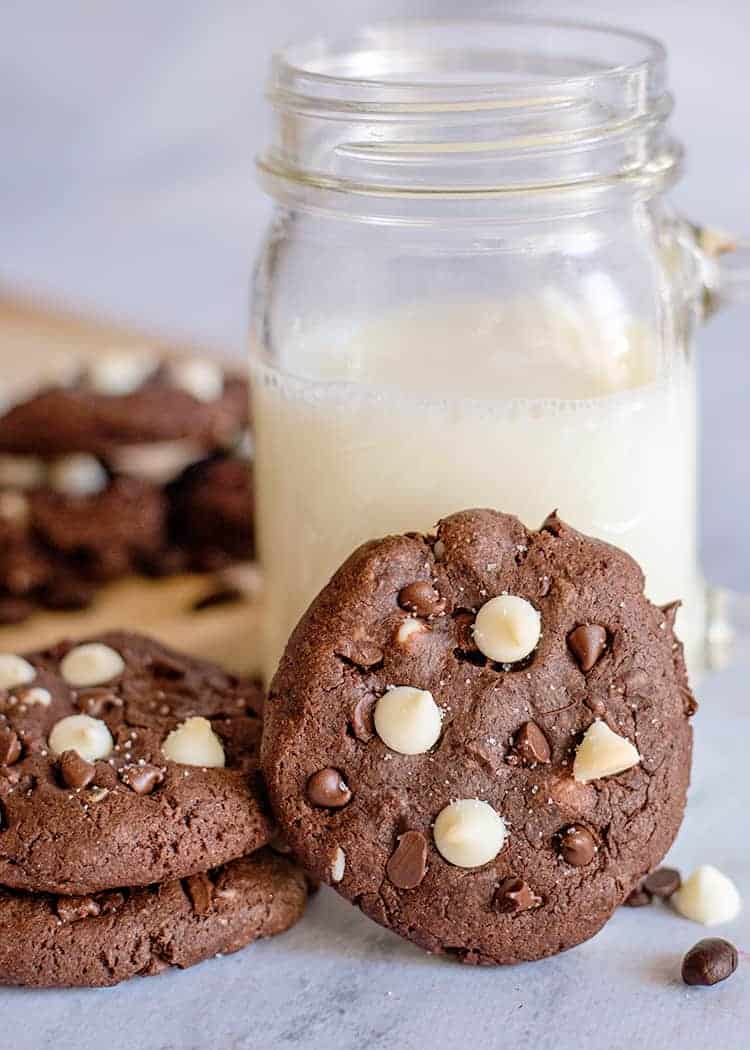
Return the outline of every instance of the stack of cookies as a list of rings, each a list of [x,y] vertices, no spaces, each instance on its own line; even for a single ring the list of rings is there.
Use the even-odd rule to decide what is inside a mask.
[[[206,359],[168,357],[152,351],[131,349],[101,355],[84,366],[73,362],[65,374],[32,390],[20,391],[0,409],[0,623],[21,622],[36,605],[65,609],[84,607],[101,583],[137,572],[164,575],[189,569],[214,570],[233,560],[250,558],[253,550],[247,380]]]
[[[66,642],[32,655],[0,654],[0,926],[0,983],[41,986],[110,986],[137,974],[153,975],[170,966],[187,967],[213,955],[235,951],[253,940],[284,931],[301,917],[308,896],[305,875],[268,847],[272,826],[263,805],[258,770],[262,695],[258,686],[134,634],[116,633],[81,643]]]
[[[487,510],[458,513],[440,522],[436,536],[411,533],[370,542],[354,553],[320,594],[293,634],[269,693],[263,739],[263,764],[269,799],[281,830],[303,865],[380,923],[431,952],[448,954],[466,963],[511,963],[548,956],[591,938],[666,853],[681,823],[689,777],[694,704],[674,626],[676,604],[659,609],[645,597],[643,573],[626,553],[577,533],[553,515],[534,533],[514,517]]]

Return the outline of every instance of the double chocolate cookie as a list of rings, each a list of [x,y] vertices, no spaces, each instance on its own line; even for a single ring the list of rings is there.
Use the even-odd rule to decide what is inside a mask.
[[[146,885],[207,871],[265,845],[272,827],[263,805],[258,766],[262,693],[256,683],[231,676],[213,665],[175,652],[135,634],[112,633],[81,643],[66,642],[31,655],[0,654],[0,884],[23,890],[67,894],[90,894],[115,887]]]
[[[151,976],[171,967],[187,968],[219,953],[233,953],[256,939],[282,933],[300,918],[306,905],[307,889],[304,875],[288,861],[264,848],[252,855],[229,863],[209,873],[145,888],[110,891],[82,897],[52,897],[0,889],[0,923],[5,934],[0,939],[0,983],[40,987],[109,986],[137,975]]]
[[[367,543],[353,554],[321,593],[293,633],[266,702],[262,762],[274,815],[300,861],[374,919],[424,948],[472,963],[511,963],[552,955],[592,936],[668,849],[681,823],[690,771],[692,700],[680,645],[673,632],[675,606],[660,610],[645,598],[643,573],[626,553],[573,531],[552,514],[539,532],[529,532],[515,517],[477,509],[442,520],[434,537],[410,534]]]

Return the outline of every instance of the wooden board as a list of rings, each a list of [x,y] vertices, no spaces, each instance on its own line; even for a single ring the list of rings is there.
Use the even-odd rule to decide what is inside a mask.
[[[234,671],[257,673],[260,660],[259,634],[260,622],[259,598],[255,595],[240,602],[193,611],[194,602],[217,588],[214,576],[193,574],[158,581],[132,578],[109,585],[100,592],[91,608],[73,613],[42,611],[18,626],[0,627],[0,651],[24,652],[47,645],[63,637],[77,638],[118,627],[142,631],[195,655],[215,660]],[[0,401],[44,373],[62,367],[72,356],[89,356],[115,345],[136,345],[149,342],[148,336],[99,322],[91,322],[0,295]]]

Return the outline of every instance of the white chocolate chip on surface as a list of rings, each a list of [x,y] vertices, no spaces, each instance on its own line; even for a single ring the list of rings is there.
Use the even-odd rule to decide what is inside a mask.
[[[397,629],[396,636],[396,643],[402,647],[408,647],[417,637],[426,633],[429,629],[423,620],[411,617],[404,620]]]
[[[330,867],[331,881],[335,883],[341,882],[344,876],[346,864],[346,856],[344,851],[341,847],[337,847],[333,856]]]
[[[105,490],[109,483],[109,477],[106,470],[97,458],[85,453],[76,453],[58,459],[49,467],[48,482],[53,490],[61,494],[71,496],[85,496],[97,494]]]
[[[168,371],[170,379],[173,385],[189,394],[197,400],[206,403],[218,400],[222,395],[224,387],[224,379],[221,367],[213,361],[197,358],[171,361],[168,365]]]
[[[474,639],[479,650],[491,660],[502,663],[515,663],[525,658],[537,647],[541,634],[541,616],[531,603],[519,596],[505,594],[491,599],[482,606],[476,617],[473,629]]]
[[[441,811],[434,824],[433,835],[436,847],[445,860],[456,866],[464,868],[476,868],[492,861],[500,851],[508,834],[504,819],[486,802],[475,799],[464,799],[452,802]]]
[[[614,732],[601,720],[596,720],[588,729],[577,749],[572,772],[576,781],[584,784],[590,781],[624,772],[640,762],[641,757],[637,749],[630,741]]]
[[[4,520],[18,525],[22,525],[28,520],[30,512],[30,506],[28,498],[21,492],[11,490],[0,492],[0,517]]]
[[[56,723],[49,734],[49,747],[55,755],[60,755],[69,750],[74,750],[85,760],[91,762],[109,757],[113,749],[113,739],[105,722],[84,714],[66,716]]]
[[[167,441],[118,446],[109,453],[107,459],[112,468],[118,473],[133,477],[159,485],[164,485],[178,477],[186,468],[196,462],[205,458],[206,450],[199,444],[186,440]]]
[[[110,647],[101,643],[85,643],[70,650],[63,659],[60,665],[60,672],[67,683],[75,688],[91,687],[104,684],[119,676],[125,670],[125,664],[120,654]]]
[[[442,726],[441,713],[430,692],[407,686],[398,686],[387,691],[376,703],[373,716],[376,733],[388,748],[401,754],[412,755],[425,753],[435,744],[440,735]]]
[[[18,686],[30,683],[36,676],[36,669],[28,661],[17,655],[9,653],[0,653],[0,689],[12,689]]]
[[[36,706],[49,707],[51,703],[52,699],[51,693],[47,689],[40,687],[32,687],[23,694],[22,701],[25,706]]]
[[[128,348],[122,348],[109,351],[93,360],[87,367],[86,376],[89,386],[94,392],[107,396],[121,396],[136,392],[159,367],[159,360],[150,351]]]
[[[204,767],[225,767],[225,753],[221,740],[214,731],[209,720],[198,715],[187,719],[168,734],[161,751],[168,760],[185,765]]]
[[[736,886],[729,878],[712,865],[701,865],[683,882],[681,886],[670,898],[670,902],[680,915],[707,926],[713,926],[733,920],[741,910],[741,898]]]
[[[40,487],[46,482],[46,466],[43,460],[37,457],[28,455],[20,455],[0,454],[0,487],[16,489],[28,490]]]

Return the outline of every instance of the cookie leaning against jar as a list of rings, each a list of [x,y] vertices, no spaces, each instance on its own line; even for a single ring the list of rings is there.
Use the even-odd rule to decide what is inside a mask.
[[[0,654],[0,884],[22,890],[81,895],[119,887],[147,885],[206,871],[267,844],[272,828],[262,800],[258,766],[262,693],[257,683],[231,676],[212,664],[177,653],[146,637],[117,632],[74,643],[69,641],[30,655]]]
[[[516,518],[489,510],[472,510],[443,519],[435,536],[395,536],[365,544],[351,556],[313,603],[289,641],[266,704],[262,762],[273,811],[300,862],[374,919],[431,952],[447,953],[469,963],[512,963],[552,955],[592,936],[668,849],[681,823],[690,771],[692,735],[689,719],[695,708],[673,623],[676,606],[659,609],[645,598],[643,574],[628,554],[576,532],[552,514],[537,533],[528,531]]]
[[[204,535],[192,537],[189,524],[192,501],[183,499],[189,522],[175,529],[174,482],[199,463],[213,463],[218,454],[238,472],[236,503],[243,500],[248,524],[253,510],[247,463],[248,391],[246,378],[227,371],[210,359],[168,357],[153,350],[114,350],[70,371],[64,381],[23,392],[0,415],[0,534],[4,555],[0,553],[0,622],[20,621],[36,604],[56,608],[83,607],[101,582],[143,570],[161,574],[202,566],[206,559]],[[233,522],[216,513],[211,552],[217,564],[252,555],[251,537],[243,533],[244,546],[240,551]]]

